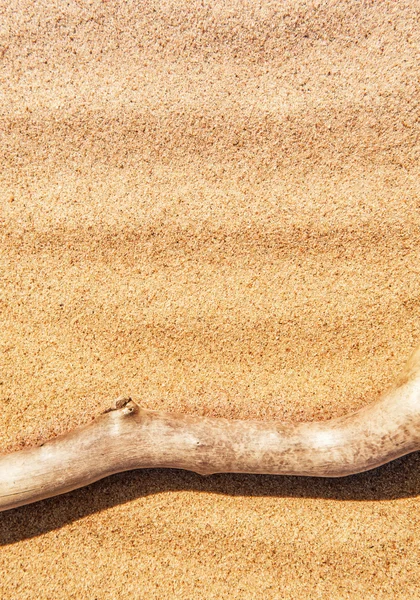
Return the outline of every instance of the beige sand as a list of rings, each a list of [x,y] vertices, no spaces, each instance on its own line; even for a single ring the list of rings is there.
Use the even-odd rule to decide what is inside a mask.
[[[237,418],[325,419],[362,407],[388,386],[420,338],[419,7],[418,2],[180,2],[35,2],[13,0],[0,6],[1,214],[0,451],[13,450],[88,421],[122,393],[129,393],[146,408]],[[1,599],[116,598],[415,598],[419,593],[420,461],[416,454],[375,471],[343,480],[227,475],[204,478],[181,471],[141,471],[119,475],[76,492],[0,515],[0,595]]]

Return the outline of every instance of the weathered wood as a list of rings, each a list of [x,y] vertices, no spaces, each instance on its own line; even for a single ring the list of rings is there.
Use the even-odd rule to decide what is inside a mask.
[[[0,510],[6,510],[80,488],[114,473],[141,468],[159,467],[186,469],[205,475],[220,472],[276,474],[328,477],[340,477],[369,470],[409,453],[420,449],[420,346],[408,362],[396,385],[376,402],[352,414],[322,422],[294,423],[232,420],[156,412],[142,409],[129,398],[118,399],[115,407],[96,418],[92,423],[51,440],[39,446],[0,456]]]

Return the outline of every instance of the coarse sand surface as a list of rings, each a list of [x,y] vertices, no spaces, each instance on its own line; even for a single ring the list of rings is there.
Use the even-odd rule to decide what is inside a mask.
[[[418,1],[189,1],[9,0],[0,4],[0,452],[12,451],[86,423],[125,393],[149,409],[246,419],[321,420],[351,412],[374,400],[389,386],[420,339],[420,26]],[[0,514],[0,599],[294,599],[403,599],[420,597],[420,456],[414,454],[372,472],[342,479],[217,475],[206,478],[179,470],[144,470],[117,475],[75,492]]]

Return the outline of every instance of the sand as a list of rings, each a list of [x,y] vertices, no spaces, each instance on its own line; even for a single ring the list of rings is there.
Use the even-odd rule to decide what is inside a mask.
[[[274,418],[290,421],[325,419],[352,411],[374,400],[386,389],[420,339],[419,6],[417,2],[199,2],[183,0],[160,2],[57,2],[13,0],[0,6],[1,215],[0,452],[19,449],[91,420],[121,394],[128,394],[146,408],[234,418]],[[0,515],[0,598],[5,599],[226,598],[366,598],[419,598],[420,457],[414,454],[372,472],[339,480],[261,476],[217,475],[206,478],[176,470],[145,470],[118,475],[83,489]]]

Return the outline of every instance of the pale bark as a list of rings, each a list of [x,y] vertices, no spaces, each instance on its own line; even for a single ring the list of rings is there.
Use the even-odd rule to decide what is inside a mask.
[[[207,475],[220,472],[300,475],[326,477],[340,477],[369,470],[409,453],[420,449],[420,347],[410,359],[394,388],[382,396],[377,402],[349,415],[321,422],[294,423],[232,420],[174,414],[143,410],[129,398],[119,399],[115,407],[95,419],[92,423],[51,440],[39,446],[0,456],[0,511],[26,504],[82,487],[114,473],[141,468],[160,467],[184,469]]]

